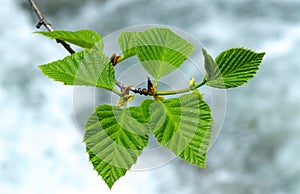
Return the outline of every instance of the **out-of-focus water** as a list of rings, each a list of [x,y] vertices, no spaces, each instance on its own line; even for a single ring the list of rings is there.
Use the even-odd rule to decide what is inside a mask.
[[[137,172],[130,172],[116,183],[112,191],[97,176],[88,160],[81,137],[76,130],[72,115],[73,89],[48,79],[42,75],[36,66],[61,58],[68,53],[52,41],[33,34],[36,18],[29,8],[26,1],[13,0],[9,1],[0,0],[0,51],[1,55],[0,88],[0,193],[7,194],[21,193],[28,194],[43,193],[47,194],[80,193],[154,193],[175,194],[180,193],[197,194],[202,193],[217,194],[221,193],[266,194],[300,194],[300,159],[299,155],[300,143],[300,123],[298,118],[300,114],[299,90],[300,58],[300,0],[281,1],[277,0],[261,1],[246,0],[242,1],[206,1],[188,0],[184,1],[158,0],[149,1],[141,0],[84,1],[54,1],[36,0],[55,28],[76,30],[86,28],[96,30],[104,36],[116,30],[133,25],[154,23],[170,25],[186,31],[199,38],[214,56],[223,50],[231,47],[242,46],[266,52],[266,57],[256,77],[247,84],[239,88],[227,90],[227,113],[220,137],[209,153],[206,169],[199,169],[179,160],[175,160],[166,166],[151,171]]]

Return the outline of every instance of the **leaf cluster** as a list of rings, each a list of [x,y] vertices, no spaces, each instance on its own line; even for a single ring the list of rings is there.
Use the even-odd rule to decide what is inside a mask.
[[[139,32],[125,32],[120,35],[118,40],[123,56],[108,57],[103,52],[103,40],[99,34],[90,30],[82,30],[74,32],[68,31],[36,32],[49,38],[61,40],[82,47],[82,50],[66,57],[63,59],[39,66],[42,72],[50,78],[68,85],[92,86],[102,88],[111,91],[120,96],[118,106],[103,104],[98,106],[88,119],[85,125],[85,131],[84,140],[89,158],[94,168],[107,184],[111,188],[116,181],[126,173],[137,160],[148,143],[148,136],[151,134],[155,136],[159,144],[172,151],[179,157],[190,163],[203,168],[207,166],[205,162],[212,132],[213,120],[209,106],[203,99],[198,88],[204,85],[224,89],[237,87],[244,84],[255,75],[262,61],[264,53],[258,53],[245,48],[233,48],[222,52],[214,59],[203,49],[202,51],[206,73],[201,83],[195,83],[193,77],[187,88],[176,91],[156,91],[160,78],[179,68],[194,51],[194,46],[167,28],[153,28]],[[130,93],[130,87],[122,88],[120,93],[116,88],[115,70],[114,65],[133,56],[137,56],[143,67],[155,80],[154,86],[148,87],[148,92],[153,96],[153,100],[146,99],[138,106],[126,107],[127,102],[134,98]],[[164,99],[163,95],[183,93],[187,93],[176,98]]]

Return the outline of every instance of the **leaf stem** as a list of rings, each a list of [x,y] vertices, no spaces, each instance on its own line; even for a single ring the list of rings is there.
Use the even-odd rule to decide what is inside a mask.
[[[196,89],[206,84],[207,80],[205,79],[203,79],[202,82],[194,86],[193,88]]]
[[[190,87],[177,90],[173,90],[161,91],[157,91],[156,90],[155,95],[173,95],[183,93],[189,92],[194,90],[202,86],[206,83],[206,81],[204,78],[203,81],[200,83],[194,86]]]
[[[115,89],[114,89],[110,91],[112,91],[112,92],[121,97],[122,95],[123,94]]]
[[[190,90],[190,88],[183,88],[185,89],[173,90],[161,91],[157,91],[156,90],[155,95],[173,95],[183,93],[189,92]]]

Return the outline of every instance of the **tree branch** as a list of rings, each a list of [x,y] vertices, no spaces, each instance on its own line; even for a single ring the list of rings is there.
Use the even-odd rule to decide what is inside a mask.
[[[135,88],[131,86],[130,89],[130,91],[134,92],[133,93],[142,95],[149,96],[150,94],[148,90],[149,89],[143,88]],[[121,91],[125,88],[127,87],[122,83],[118,81],[116,81],[116,85],[120,88]]]
[[[45,26],[46,29],[51,32],[54,31],[54,30],[49,22],[46,20],[41,12],[34,1],[35,0],[28,0],[39,19],[39,22],[37,23],[36,28],[38,28],[38,30],[41,26]],[[65,42],[61,40],[57,39],[56,38],[57,43],[61,44],[70,54],[76,53],[75,52],[68,43]]]
[[[191,88],[186,88],[178,90],[164,91],[154,91],[150,78],[148,78],[148,85],[147,89],[145,88],[136,88],[129,86],[129,90],[134,93],[147,96],[164,95],[171,95],[181,93],[189,92]],[[45,18],[37,6],[34,0],[28,0],[39,19],[39,21],[36,26],[39,30],[41,26],[45,26],[46,29],[50,32],[54,31],[54,30],[51,25]],[[71,54],[75,53],[75,52],[71,47],[69,44],[64,41],[57,39],[56,38],[56,42],[60,44]],[[122,83],[118,81],[116,81],[116,84],[120,89],[122,92],[126,86]],[[121,57],[113,55],[111,59],[112,60],[115,62],[111,64],[117,63],[119,59],[115,57]],[[201,87],[206,82],[202,82],[194,87],[194,89]],[[120,92],[113,90],[113,92],[120,96]]]

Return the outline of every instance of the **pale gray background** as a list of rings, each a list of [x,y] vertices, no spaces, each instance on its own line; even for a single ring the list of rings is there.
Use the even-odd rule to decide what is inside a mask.
[[[0,0],[0,52],[1,56],[0,85],[0,193],[7,194],[21,193],[26,194],[102,193],[187,194],[199,194],[203,193],[214,194],[228,193],[259,194],[300,194],[300,159],[299,155],[300,143],[299,101],[300,47],[300,0],[288,1],[246,0],[237,2],[233,0],[214,1],[190,0],[180,1],[138,0],[134,1],[116,0],[73,1],[69,0],[36,0],[55,29],[77,30],[87,28],[95,30],[104,36],[121,28],[139,24],[154,23],[169,25],[182,29],[199,38],[214,56],[225,49],[237,46],[243,46],[267,53],[262,66],[256,77],[245,86],[227,91],[227,113],[221,134],[217,142],[208,154],[207,168],[203,170],[177,160],[163,167],[150,171],[128,173],[125,178],[121,178],[110,192],[101,179],[96,174],[88,160],[81,137],[75,129],[72,113],[73,89],[48,79],[41,74],[36,66],[65,56],[68,53],[53,42],[31,33],[35,30],[36,18],[25,0]]]

